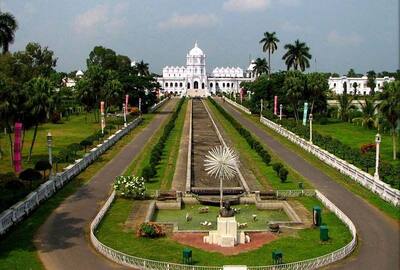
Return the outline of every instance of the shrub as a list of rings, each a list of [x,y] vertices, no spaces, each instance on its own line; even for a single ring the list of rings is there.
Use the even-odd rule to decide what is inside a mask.
[[[162,226],[156,223],[152,222],[145,222],[140,225],[138,230],[137,233],[138,236],[141,237],[155,238],[160,237],[165,235],[165,233]]]
[[[59,112],[54,112],[51,116],[51,122],[54,124],[56,124],[60,122],[61,120],[61,116]]]
[[[272,167],[274,171],[275,171],[278,175],[280,170],[283,166],[282,163],[277,162],[277,163],[272,164]]]
[[[36,162],[35,166],[35,170],[42,171],[43,173],[44,178],[45,176],[45,171],[48,170],[52,169],[52,165],[50,164],[48,160],[40,160]]]
[[[146,190],[143,177],[127,176],[117,176],[114,183],[113,187],[116,192],[121,196],[128,198],[139,199],[141,199],[145,197],[145,192]]]
[[[279,174],[279,178],[280,178],[282,183],[286,182],[288,174],[289,174],[288,170],[283,167],[281,169],[280,167]]]
[[[143,168],[142,175],[142,176],[145,180],[146,182],[150,181],[151,178],[155,177],[157,172],[156,171],[153,166],[149,165],[147,165],[147,166]]]
[[[93,145],[93,141],[89,140],[89,138],[87,138],[83,140],[79,143],[81,147],[83,147],[86,154],[87,148],[88,147],[92,145]]]
[[[30,190],[32,187],[32,182],[34,181],[38,181],[42,179],[42,176],[40,172],[34,169],[30,168],[28,168],[20,173],[19,178],[22,180],[31,182],[30,183]]]

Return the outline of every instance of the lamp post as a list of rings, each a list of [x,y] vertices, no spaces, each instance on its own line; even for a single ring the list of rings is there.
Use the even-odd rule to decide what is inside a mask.
[[[123,104],[123,109],[124,123],[124,127],[127,127],[127,109],[125,104]]]
[[[378,132],[375,137],[376,147],[376,158],[375,171],[374,175],[375,179],[379,180],[379,158],[380,148],[381,136]]]
[[[311,113],[309,116],[310,130],[310,143],[312,143],[312,124],[313,116]]]
[[[260,117],[262,117],[263,105],[263,99],[261,99],[260,110]]]
[[[50,173],[50,177],[53,173],[52,166],[53,165],[52,158],[52,135],[50,131],[49,131],[47,135],[47,139],[48,153],[49,163],[51,166]]]
[[[279,118],[281,122],[282,119],[282,112],[283,106],[281,103],[279,107],[280,107],[280,111]]]

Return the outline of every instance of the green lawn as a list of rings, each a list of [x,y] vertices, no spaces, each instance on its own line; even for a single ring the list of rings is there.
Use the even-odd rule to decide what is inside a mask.
[[[181,110],[175,122],[175,126],[168,137],[163,152],[162,158],[159,165],[157,167],[157,173],[156,177],[146,184],[147,190],[151,192],[155,190],[169,190],[171,186],[176,164],[183,127],[188,101],[185,101],[182,106]],[[170,118],[169,116],[162,124],[155,134],[151,137],[150,137],[142,151],[135,160],[131,162],[124,174],[133,175],[140,175],[144,167],[149,163],[151,150],[163,134],[163,130]]]
[[[273,151],[268,151],[271,156],[271,164],[275,162],[281,162],[289,170],[288,180],[283,184],[271,166],[267,166],[262,160],[260,156],[249,146],[247,142],[236,130],[223,116],[210,101],[206,101],[216,119],[222,126],[225,132],[229,137],[244,163],[243,165],[248,167],[253,173],[263,188],[266,189],[271,188],[280,190],[297,189],[299,182],[304,183],[304,188],[312,188],[312,186],[299,174],[294,170],[286,165]]]
[[[318,132],[323,135],[328,135],[348,145],[353,148],[359,149],[364,144],[375,143],[375,136],[377,133],[377,131],[373,129],[368,129],[359,125],[354,124],[345,122],[330,120],[326,125],[322,125],[316,124],[313,125],[314,130]],[[399,164],[400,160],[393,161],[393,157],[392,146],[393,146],[392,137],[388,134],[381,134],[382,140],[380,147],[382,159],[388,162],[395,164]],[[399,151],[399,142],[397,142],[397,148]]]
[[[392,218],[396,220],[400,220],[400,212],[399,208],[395,206],[390,203],[383,200],[379,196],[365,188],[353,180],[346,176],[345,176],[335,169],[324,163],[316,157],[301,148],[290,141],[264,125],[260,123],[258,115],[248,115],[240,113],[245,117],[254,122],[257,126],[265,131],[269,135],[289,149],[293,151],[300,156],[307,162],[323,171],[325,174],[338,183],[342,185],[355,194],[359,196]]]
[[[59,191],[51,198],[39,207],[30,217],[19,224],[7,234],[0,238],[0,269],[30,269],[34,270],[44,269],[37,255],[36,249],[33,242],[34,235],[47,218],[65,199],[71,195],[80,187],[85,184],[108,162],[121,151],[124,146],[126,145],[153,119],[154,114],[144,115],[142,123],[127,135],[125,136],[100,157],[84,171],[67,184],[63,189]]]
[[[284,262],[290,262],[302,260],[323,255],[333,251],[347,244],[351,239],[351,234],[335,215],[323,208],[323,222],[329,226],[330,241],[323,243],[319,242],[319,229],[311,229],[300,230],[290,236],[280,237],[276,240],[263,246],[259,249],[233,256],[225,256],[219,253],[209,252],[192,247],[194,263],[198,265],[263,265],[272,264],[271,255],[272,251],[278,249],[283,251],[284,257]],[[128,254],[154,260],[165,261],[177,263],[181,263],[183,246],[167,237],[156,239],[141,238],[137,237],[135,231],[126,229],[123,224],[131,213],[133,205],[132,201],[118,198],[113,204],[98,228],[97,233],[99,240],[108,246]],[[300,201],[309,209],[315,205],[321,205],[320,202],[313,198],[300,198]]]
[[[92,114],[83,113],[79,115],[73,115],[68,118],[64,118],[60,124],[47,123],[43,124],[38,127],[37,138],[33,150],[32,160],[30,162],[27,160],[31,142],[33,137],[34,129],[32,128],[26,131],[23,150],[23,169],[34,166],[37,160],[43,159],[48,160],[47,134],[50,130],[53,136],[53,149],[52,147],[53,156],[57,156],[60,150],[73,143],[78,143],[82,140],[100,130],[100,124],[93,122]],[[10,192],[2,188],[5,183],[0,180],[0,212],[5,209],[6,209],[30,192],[28,183],[25,183],[25,188],[14,194],[10,194]],[[0,136],[0,144],[4,152],[4,156],[0,161],[0,173],[13,172],[11,164],[9,149],[9,138],[2,133]],[[45,178],[41,181],[34,182],[32,188],[33,189],[40,185],[43,182],[47,180]],[[56,168],[60,171],[68,164],[67,163],[57,164]],[[84,150],[77,152],[78,156],[83,156]],[[105,121],[110,121],[116,118],[114,117],[110,117]],[[115,128],[112,132],[116,132]]]
[[[193,205],[184,205],[181,210],[157,210],[154,217],[154,221],[159,222],[173,222],[178,224],[179,230],[216,230],[217,217],[220,209],[218,206],[208,206],[209,210],[208,213],[202,213],[198,210],[205,205],[195,204]],[[283,210],[258,210],[254,204],[242,205],[232,206],[232,208],[240,209],[240,211],[235,215],[236,219],[239,223],[247,223],[246,230],[266,230],[268,222],[273,221],[289,221],[289,218]],[[211,222],[211,226],[206,226],[199,224],[205,221]],[[186,214],[188,213],[192,219],[190,221],[186,221]],[[257,216],[257,220],[253,220],[253,215]]]

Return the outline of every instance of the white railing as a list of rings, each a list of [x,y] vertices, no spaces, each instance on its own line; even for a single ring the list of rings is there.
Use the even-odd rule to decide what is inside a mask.
[[[343,174],[349,177],[368,189],[377,194],[384,200],[390,202],[396,206],[400,206],[400,191],[394,188],[380,180],[376,179],[372,176],[346,161],[339,158],[327,151],[313,144],[278,124],[262,116],[260,118],[260,122],[272,129],[281,135],[317,157],[322,161],[336,169],[337,169]]]
[[[149,108],[149,113],[151,113],[155,111],[169,99],[170,98],[164,98],[164,99],[157,103],[153,105],[153,106]]]
[[[97,238],[95,234],[96,229],[111,205],[115,198],[116,195],[114,191],[107,200],[90,225],[90,238],[92,244],[98,252],[116,263],[129,267],[145,270],[223,270],[223,266],[203,266],[187,265],[150,260],[129,255],[111,248],[100,242]],[[316,269],[340,260],[352,253],[357,243],[357,234],[355,226],[347,216],[321,193],[317,190],[315,190],[315,196],[320,200],[322,204],[337,216],[349,229],[352,235],[352,240],[345,246],[335,251],[319,257],[297,262],[276,265],[260,266],[250,266],[246,269],[253,270],[297,270]]]
[[[84,157],[74,161],[76,162],[64,168],[64,171],[53,176],[47,181],[39,186],[36,190],[32,192],[21,201],[15,204],[0,214],[0,235],[4,234],[14,225],[26,217],[44,201],[51,197],[69,181],[85,169],[107,150],[125,135],[138,125],[142,120],[141,116],[128,124],[127,127],[123,127],[105,140],[103,143],[98,145],[87,153],[86,153]]]
[[[224,97],[222,98],[233,106],[241,110],[247,114],[251,114],[250,110],[244,106],[235,102],[230,99],[226,97]]]

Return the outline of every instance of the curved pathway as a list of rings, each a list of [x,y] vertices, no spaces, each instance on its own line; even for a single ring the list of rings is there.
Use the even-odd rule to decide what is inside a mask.
[[[254,134],[284,161],[307,179],[330,200],[342,210],[353,222],[357,229],[359,237],[359,247],[355,254],[349,258],[330,267],[340,269],[368,269],[391,270],[400,269],[400,254],[399,223],[388,217],[364,200],[331,179],[321,170],[311,165],[294,152],[288,149],[283,145],[268,134],[251,120],[247,118],[226,102],[216,99],[231,115],[245,127]]]
[[[41,227],[35,239],[35,244],[37,248],[39,256],[46,269],[52,269],[85,270],[94,269],[98,270],[105,269],[123,269],[123,267],[116,265],[97,253],[91,246],[88,238],[89,224],[97,213],[103,202],[107,197],[111,188],[111,184],[116,176],[121,174],[130,163],[141,151],[149,138],[159,129],[161,125],[173,111],[177,103],[177,99],[173,99],[169,101],[160,109],[161,113],[157,114],[151,122],[126,146],[92,178],[88,184],[82,187],[73,195],[68,198],[55,210]]]

